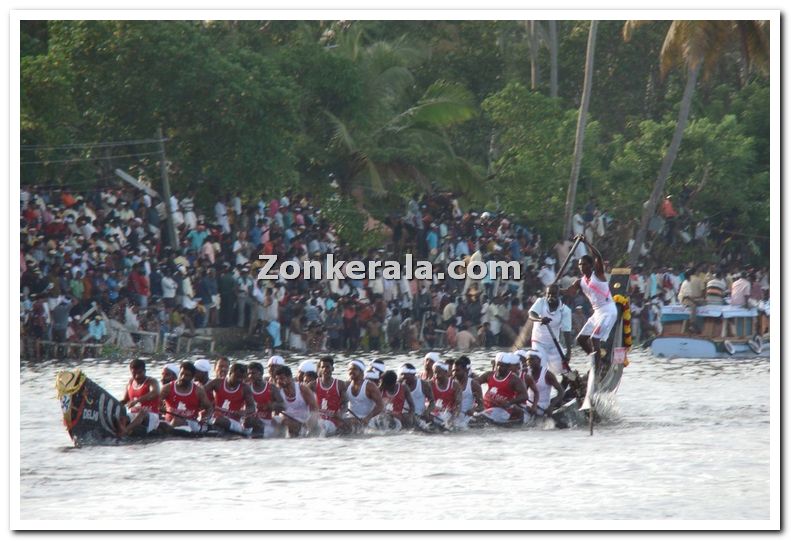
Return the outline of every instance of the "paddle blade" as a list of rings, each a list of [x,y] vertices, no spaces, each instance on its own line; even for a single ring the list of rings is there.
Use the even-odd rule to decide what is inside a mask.
[[[590,368],[588,378],[586,395],[583,404],[580,409],[580,411],[586,411],[591,409],[591,398],[593,394],[596,376],[595,371],[595,354],[589,355],[590,361]]]

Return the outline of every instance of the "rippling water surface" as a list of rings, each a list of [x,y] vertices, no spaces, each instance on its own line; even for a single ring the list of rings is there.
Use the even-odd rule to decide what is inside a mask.
[[[21,519],[147,519],[171,517],[202,521],[221,514],[224,520],[256,518],[264,529],[268,520],[372,518],[405,520],[417,516],[426,519],[609,519],[769,519],[769,359],[665,360],[640,352],[632,354],[615,400],[592,438],[585,429],[481,429],[449,434],[398,434],[355,437],[265,440],[167,440],[131,445],[73,448],[64,428],[53,385],[57,370],[77,366],[70,363],[23,364],[21,374]],[[89,361],[80,365],[89,377],[119,397],[129,377],[125,362]],[[475,368],[487,367],[490,355],[482,352],[471,355]],[[386,357],[388,367],[395,368],[409,356]],[[572,365],[581,368],[584,360],[574,358]],[[159,366],[148,369],[158,376]]]

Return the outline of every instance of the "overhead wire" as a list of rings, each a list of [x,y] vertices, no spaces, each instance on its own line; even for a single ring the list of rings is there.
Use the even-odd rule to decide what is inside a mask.
[[[84,143],[79,143],[59,145],[20,145],[21,150],[64,150],[82,148],[105,148],[121,146],[128,146],[149,144],[165,142],[169,139],[147,139],[120,141],[108,142]]]
[[[153,152],[137,153],[121,155],[99,156],[88,158],[75,158],[63,160],[44,160],[38,161],[20,162],[20,165],[51,164],[93,161],[97,161],[120,158],[134,157],[150,155],[161,154],[160,151],[151,151]]]

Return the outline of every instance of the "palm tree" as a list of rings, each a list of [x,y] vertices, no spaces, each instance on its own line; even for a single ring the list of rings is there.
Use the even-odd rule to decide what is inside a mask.
[[[663,79],[672,67],[681,64],[686,70],[686,82],[679,110],[676,127],[669,146],[663,158],[650,198],[644,209],[641,220],[628,261],[631,267],[638,262],[641,248],[645,240],[649,222],[655,214],[673,164],[677,155],[688,120],[692,98],[699,76],[707,77],[730,46],[734,45],[733,36],[737,36],[746,66],[764,70],[768,64],[769,52],[768,21],[702,21],[673,21],[668,30],[660,55],[660,75]],[[646,21],[627,21],[623,30],[624,40],[629,41],[635,29]]]
[[[579,173],[582,159],[584,138],[591,92],[595,46],[598,21],[591,21],[587,46],[584,81],[583,90],[576,131],[574,154],[571,173],[565,206],[564,223],[564,238],[568,238],[571,232]]]
[[[358,64],[364,80],[364,109],[347,118],[341,118],[325,110],[333,128],[332,143],[338,154],[338,179],[342,191],[349,193],[355,188],[361,188],[377,196],[387,192],[387,185],[400,179],[428,188],[432,179],[441,179],[450,187],[466,193],[477,192],[483,188],[479,175],[472,165],[454,152],[445,130],[474,116],[476,112],[472,95],[460,85],[439,81],[431,85],[417,101],[409,97],[415,81],[409,66],[423,58],[423,51],[402,41],[366,43],[363,30],[358,27],[337,33],[330,54],[343,54]]]

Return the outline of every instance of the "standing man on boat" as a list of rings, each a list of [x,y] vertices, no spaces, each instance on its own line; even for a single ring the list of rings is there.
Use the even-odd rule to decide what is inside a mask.
[[[210,423],[227,431],[248,435],[252,432],[251,428],[243,428],[242,423],[242,417],[252,417],[256,408],[251,389],[244,381],[246,374],[246,367],[240,363],[234,363],[229,370],[227,375],[224,379],[216,378],[204,386],[204,390],[208,396],[214,397],[215,411]]]
[[[361,360],[349,361],[348,370],[349,379],[346,391],[346,398],[350,415],[348,419],[352,424],[357,424],[363,428],[367,427],[372,419],[381,413],[385,409],[380,390],[377,385],[364,377],[366,366]]]
[[[126,406],[131,422],[124,428],[122,436],[128,435],[139,426],[145,427],[145,433],[147,434],[157,429],[159,424],[159,399],[160,387],[155,378],[146,375],[145,361],[139,357],[131,361],[129,367],[131,376],[121,403]]]
[[[553,284],[546,287],[545,297],[538,298],[529,310],[529,319],[535,322],[532,326],[531,344],[533,348],[541,351],[543,360],[545,360],[551,372],[556,375],[569,371],[568,361],[570,356],[570,349],[565,354],[561,354],[554,342],[562,337],[569,349],[571,345],[571,309],[560,300],[558,286]]]
[[[183,362],[180,367],[179,376],[177,380],[166,385],[162,389],[160,397],[165,404],[167,412],[166,421],[172,427],[185,427],[192,432],[200,432],[205,431],[205,427],[197,420],[199,412],[203,409],[206,413],[206,418],[211,418],[214,408],[212,403],[207,397],[204,389],[193,381],[196,370],[192,362]]]
[[[617,319],[618,314],[616,305],[610,293],[609,284],[605,273],[603,259],[601,253],[581,235],[577,236],[593,253],[593,257],[586,255],[580,258],[578,266],[582,276],[574,281],[567,289],[558,291],[562,295],[575,295],[581,289],[590,302],[594,312],[588,319],[577,337],[577,342],[584,351],[589,355],[593,352],[597,368],[601,368],[601,343],[606,341]]]

